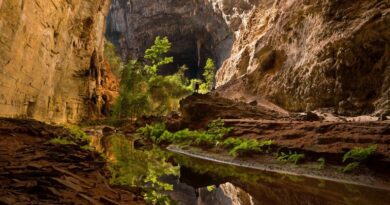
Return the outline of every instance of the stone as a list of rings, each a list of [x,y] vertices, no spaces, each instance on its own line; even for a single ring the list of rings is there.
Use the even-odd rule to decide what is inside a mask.
[[[322,1],[321,3],[313,1],[292,0],[294,1],[253,1],[250,10],[251,15],[243,16],[240,32],[235,38],[230,56],[223,64],[217,74],[217,90],[225,97],[233,96],[237,93],[245,93],[244,97],[251,99],[255,97],[268,100],[290,111],[303,112],[308,107],[312,110],[333,107],[342,115],[355,115],[371,113],[389,109],[389,77],[390,61],[389,57],[390,15],[386,10],[390,7],[387,1]],[[249,59],[247,69],[242,69],[242,59]],[[221,1],[222,5],[227,1]]]
[[[27,117],[49,122],[60,123],[76,122],[84,118],[101,115],[102,108],[108,103],[102,97],[112,90],[109,86],[113,86],[111,81],[112,77],[103,57],[105,21],[111,2],[106,0],[100,1],[89,0],[77,1],[60,0],[52,1],[41,0],[27,1],[0,0],[0,66],[1,70],[0,81],[0,116],[7,117]],[[111,82],[109,85],[102,85],[107,81]]]

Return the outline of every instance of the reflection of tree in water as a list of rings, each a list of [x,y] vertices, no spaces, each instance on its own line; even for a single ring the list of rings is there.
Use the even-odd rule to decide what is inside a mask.
[[[237,204],[263,204],[286,205],[311,204],[315,205],[330,204],[358,204],[377,205],[382,204],[384,193],[376,190],[358,186],[319,180],[302,177],[257,171],[224,164],[220,164],[171,153],[157,148],[149,150],[135,150],[129,140],[122,136],[115,136],[112,142],[112,152],[116,159],[111,168],[113,173],[112,182],[116,184],[143,187],[146,191],[146,199],[150,201],[164,202],[170,200],[164,193],[168,194],[175,200],[184,201],[189,205],[201,201],[205,204],[229,204],[239,200],[249,202]],[[206,187],[213,184],[217,185],[215,190],[208,191]],[[179,164],[179,166],[172,165]]]
[[[142,187],[145,192],[144,196],[147,201],[156,204],[164,204],[165,202],[171,200],[162,192],[173,190],[173,185],[158,180],[163,176],[170,175],[179,176],[180,166],[174,166],[166,161],[166,159],[159,149],[154,149],[149,151],[143,150],[135,150],[132,142],[122,135],[117,135],[112,137],[112,144],[111,151],[113,154],[114,159],[110,169],[112,173],[111,183],[136,187]]]

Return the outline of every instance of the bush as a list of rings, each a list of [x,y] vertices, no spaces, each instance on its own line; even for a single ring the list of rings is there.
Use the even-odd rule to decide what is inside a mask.
[[[305,155],[303,154],[299,154],[295,152],[293,154],[290,150],[289,153],[287,153],[281,152],[281,153],[277,159],[277,160],[285,162],[290,162],[296,164],[297,164],[305,158]]]
[[[265,148],[269,148],[270,146],[274,144],[275,143],[271,140],[266,141],[248,140],[242,140],[241,143],[240,143],[235,146],[230,150],[229,154],[235,157],[239,155],[242,155],[250,153],[261,152],[266,151]]]
[[[378,146],[375,145],[365,148],[356,147],[344,154],[343,158],[343,162],[345,162],[348,160],[361,162],[365,160],[376,151],[377,147]]]
[[[108,62],[110,66],[111,70],[115,75],[116,77],[120,77],[120,72],[122,69],[123,64],[122,61],[121,57],[117,54],[115,46],[110,42],[107,41],[105,44],[104,51],[104,56],[105,58]]]
[[[208,129],[205,131],[197,131],[199,130],[192,131],[188,129],[181,130],[177,132],[173,133],[167,131],[164,124],[160,123],[155,124],[151,125],[146,125],[145,127],[138,129],[138,133],[143,136],[149,139],[154,143],[159,144],[165,143],[188,144],[207,146],[213,146],[217,144],[222,140],[225,135],[231,132],[232,128],[224,127],[224,122],[220,119],[213,121],[208,125]]]
[[[361,163],[365,161],[373,154],[374,154],[377,148],[376,144],[365,148],[356,147],[344,154],[343,158],[343,162],[351,161],[353,162],[348,163],[342,170],[342,172],[347,173],[351,172],[360,166]]]
[[[164,115],[179,108],[179,101],[183,98],[191,94],[193,90],[188,79],[184,75],[186,68],[184,65],[175,75],[163,76],[157,74],[158,69],[162,66],[173,62],[173,57],[165,57],[171,48],[171,44],[166,37],[162,38],[158,36],[155,40],[155,44],[145,51],[145,58],[147,62],[139,62],[135,60],[131,60],[121,69],[121,80],[119,96],[115,102],[113,114],[116,118],[122,118],[129,117],[134,120],[138,117],[148,115],[155,115],[157,116]]]
[[[354,162],[350,163],[342,169],[342,172],[346,173],[350,173],[351,172],[360,166],[360,163],[358,162]]]
[[[222,138],[233,130],[233,128],[229,127],[225,127],[225,124],[223,120],[222,119],[218,119],[209,123],[207,131],[208,134],[213,135],[214,135],[217,140],[221,140]]]
[[[157,124],[147,125],[144,127],[138,129],[137,132],[138,133],[143,136],[151,140],[152,142],[157,143],[162,140],[160,138],[166,132],[165,124],[163,123],[155,123]],[[164,136],[167,137],[169,136]]]
[[[224,141],[223,140],[222,146],[226,148],[231,148],[235,147],[239,145],[243,142],[242,140],[238,138],[231,137],[229,138]]]

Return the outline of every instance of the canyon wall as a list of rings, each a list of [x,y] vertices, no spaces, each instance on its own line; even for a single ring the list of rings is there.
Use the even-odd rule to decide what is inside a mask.
[[[390,0],[328,0],[324,1],[306,0],[265,0],[257,2],[250,15],[245,16],[243,21],[248,23],[240,25],[240,33],[236,37],[232,50],[232,55],[219,70],[217,76],[217,85],[222,95],[245,100],[257,98],[269,100],[284,108],[294,111],[305,111],[320,108],[334,108],[335,112],[346,115],[353,115],[376,112],[389,115],[390,100]]]
[[[110,5],[110,0],[0,0],[0,116],[7,117],[22,117],[32,118],[44,121],[60,123],[75,122],[85,117],[98,116],[105,112],[110,96],[116,85],[108,66],[103,57],[105,21]]]
[[[205,56],[211,56],[216,60],[219,68],[216,81],[217,91],[223,96],[249,102],[255,100],[266,100],[292,111],[305,111],[320,108],[330,108],[339,114],[352,115],[367,113],[388,113],[390,108],[390,75],[389,56],[390,20],[388,0],[327,0],[323,1],[309,0],[194,0],[190,1],[172,0],[163,1],[155,0],[113,0],[108,25],[108,37],[118,46],[123,58],[141,58],[145,48],[151,45],[156,35],[168,36],[174,45],[173,55],[182,63],[186,63],[196,67],[202,67]]]

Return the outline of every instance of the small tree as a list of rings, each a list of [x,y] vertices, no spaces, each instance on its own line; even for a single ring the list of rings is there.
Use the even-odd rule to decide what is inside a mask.
[[[206,86],[208,90],[208,91],[212,90],[212,89],[214,85],[215,73],[215,69],[216,69],[214,61],[210,58],[208,58],[206,64],[204,68],[204,72],[203,74],[205,81]]]
[[[122,61],[121,57],[116,53],[116,49],[114,45],[110,42],[107,41],[105,44],[104,50],[104,54],[105,58],[108,62],[110,66],[113,73],[118,77],[120,77],[120,72],[122,69],[123,64]]]
[[[125,117],[131,117],[132,120],[137,117],[146,113],[149,107],[149,101],[147,92],[148,86],[146,82],[145,73],[142,64],[136,61],[132,60],[127,64],[125,65],[121,73],[121,84],[119,96],[114,107],[113,113],[116,117],[120,118]]]
[[[173,57],[165,57],[169,51],[171,44],[165,36],[164,38],[156,37],[155,44],[145,51],[145,59],[148,61],[147,65],[134,60],[129,61],[129,63],[124,66],[121,73],[121,78],[120,95],[114,107],[114,115],[119,118],[126,117],[131,117],[131,120],[143,115],[163,115],[178,108],[180,99],[190,94],[192,90],[188,80],[185,76],[185,72],[188,68],[185,66],[181,67],[177,73],[173,75],[166,76],[156,75],[159,67],[173,62]]]
[[[145,67],[149,74],[155,75],[157,72],[159,67],[172,63],[173,63],[173,57],[165,57],[165,56],[169,51],[171,47],[171,43],[169,41],[167,37],[161,38],[159,35],[155,40],[154,45],[150,46],[152,47],[150,48],[145,51],[145,54],[144,58],[150,61],[151,65],[145,65]]]

